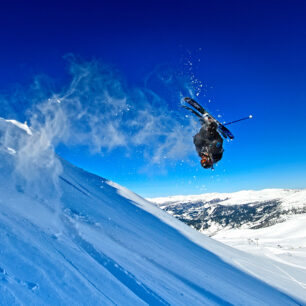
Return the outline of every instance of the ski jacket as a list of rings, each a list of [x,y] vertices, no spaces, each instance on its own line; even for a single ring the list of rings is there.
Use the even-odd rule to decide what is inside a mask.
[[[212,158],[214,163],[218,162],[222,158],[223,152],[223,140],[217,130],[218,126],[217,123],[213,122],[203,122],[203,124],[200,130],[194,137],[194,143],[197,151],[200,157],[201,157],[202,153],[208,153],[211,157]]]

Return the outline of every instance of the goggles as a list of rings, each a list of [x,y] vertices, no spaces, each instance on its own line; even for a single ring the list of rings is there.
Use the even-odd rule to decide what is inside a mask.
[[[200,156],[202,157],[201,162],[202,167],[207,168],[208,168],[212,167],[213,163],[212,160],[208,154],[204,154]]]

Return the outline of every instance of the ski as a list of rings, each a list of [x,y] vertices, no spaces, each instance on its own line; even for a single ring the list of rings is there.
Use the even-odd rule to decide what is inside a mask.
[[[202,108],[201,107],[201,111],[205,112],[203,113],[205,114],[199,114],[198,112],[191,108],[187,106],[183,105],[182,106],[182,107],[190,111],[195,115],[200,118],[201,125],[202,124],[204,124],[204,119],[203,117],[207,115],[208,116],[209,116],[214,119],[211,115],[207,113],[209,112],[207,112]],[[220,126],[217,122],[219,131],[224,138],[227,138],[228,137],[227,133],[225,133],[222,129],[221,131]]]
[[[218,128],[220,132],[224,137],[224,135],[228,136],[224,138],[230,137],[228,138],[232,139],[230,140],[234,139],[234,135],[229,131],[230,130],[226,128],[223,124],[219,123],[218,122],[215,118],[212,119],[216,120],[217,124],[218,124]]]
[[[184,101],[193,107],[199,112],[204,115],[204,114],[208,113],[199,103],[192,99],[188,97],[186,97],[185,96]]]
[[[189,107],[184,105],[182,105],[182,107],[190,111],[195,115],[201,119],[202,120],[203,120],[203,116],[196,111]]]
[[[217,123],[219,132],[221,133],[224,138],[227,138],[234,139],[234,137],[232,133],[221,123],[215,118],[199,104],[199,103],[192,99],[188,97],[187,97],[183,100],[187,103],[199,112],[200,113],[198,113],[189,107],[187,106],[182,106],[186,109],[189,109],[193,113],[199,117],[203,117],[208,116],[212,119]]]

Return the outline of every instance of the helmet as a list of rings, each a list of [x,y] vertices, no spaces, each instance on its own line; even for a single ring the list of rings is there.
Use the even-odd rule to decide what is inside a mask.
[[[213,160],[212,159],[208,153],[202,153],[201,156],[202,160],[201,158],[201,164],[203,168],[207,169],[212,168],[213,164]]]

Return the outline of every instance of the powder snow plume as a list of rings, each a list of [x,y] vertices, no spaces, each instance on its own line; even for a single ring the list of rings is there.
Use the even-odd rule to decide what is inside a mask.
[[[54,188],[56,192],[51,189],[50,194],[60,194],[57,181],[61,171],[61,164],[55,156],[57,146],[62,145],[71,148],[81,145],[86,147],[91,153],[105,155],[120,147],[127,154],[133,154],[137,151],[148,167],[169,162],[175,163],[193,153],[192,136],[195,130],[196,122],[191,118],[185,118],[169,107],[169,102],[160,97],[156,92],[146,86],[142,88],[130,88],[115,69],[96,60],[85,61],[70,55],[65,58],[69,65],[69,73],[70,81],[63,85],[58,86],[48,77],[38,76],[28,88],[20,89],[13,94],[0,97],[2,106],[1,116],[8,119],[26,120],[33,134],[22,137],[15,146],[18,161],[13,172],[18,180],[18,184],[33,193],[38,194],[42,184]],[[187,87],[183,84],[175,88],[177,107],[179,111],[179,101]],[[14,142],[10,131],[3,131],[1,141],[10,148],[10,142]],[[42,168],[45,174],[48,169],[48,179],[41,180]],[[170,88],[172,78],[168,78],[166,86]]]

